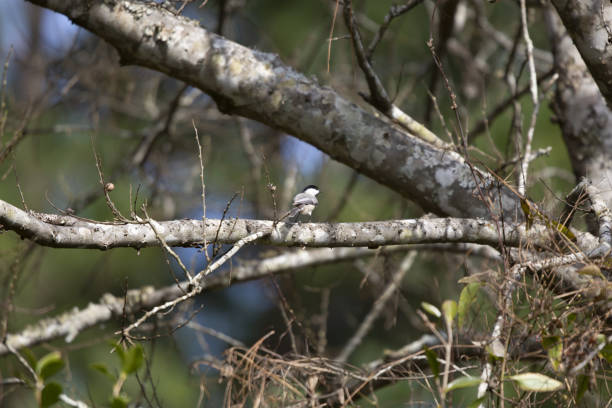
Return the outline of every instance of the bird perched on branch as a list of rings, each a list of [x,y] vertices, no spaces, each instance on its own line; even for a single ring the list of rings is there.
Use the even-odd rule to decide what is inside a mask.
[[[287,218],[296,218],[300,215],[312,216],[312,213],[318,203],[318,201],[316,197],[320,192],[319,188],[314,185],[307,185],[301,193],[296,194],[292,202],[293,208],[282,217],[281,220]]]

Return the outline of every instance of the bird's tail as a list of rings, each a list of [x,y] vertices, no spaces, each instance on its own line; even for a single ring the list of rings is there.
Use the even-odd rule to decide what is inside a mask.
[[[279,220],[280,221],[282,221],[288,218],[289,218],[289,220],[293,222],[295,218],[299,215],[300,209],[299,207],[294,207],[282,216]]]

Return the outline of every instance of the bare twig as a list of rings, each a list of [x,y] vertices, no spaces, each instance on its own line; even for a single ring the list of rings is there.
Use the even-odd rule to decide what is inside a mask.
[[[328,42],[327,55],[327,73],[331,72],[330,71],[331,49],[332,42],[334,29],[337,16],[337,12],[339,7],[340,0],[336,0],[330,31]]]
[[[200,143],[199,138],[198,131],[194,121],[192,119],[192,124],[194,129],[196,142],[198,147],[198,155],[200,167],[201,192],[202,204],[202,221],[205,226],[206,224],[206,192],[204,178],[204,164],[202,154],[202,147]],[[204,235],[204,253],[209,263],[210,259],[208,252],[206,237]]]
[[[105,182],[104,175],[102,168],[102,164],[96,148],[94,132],[91,132],[91,142],[92,150],[94,155],[96,167],[98,172],[99,179],[107,205],[113,214],[115,218],[119,221],[125,222],[129,222],[130,220],[122,215],[120,211],[119,211],[110,197],[109,192],[114,189],[114,184]]]
[[[0,146],[4,147],[3,146],[4,142],[3,143],[4,131],[5,127],[8,116],[8,112],[6,108],[7,81],[8,70],[11,57],[13,53],[13,46],[11,45],[4,63],[3,71],[2,76],[0,83]]]
[[[321,355],[325,352],[327,344],[327,323],[329,312],[330,297],[331,293],[331,288],[322,288],[321,290],[320,313],[318,317],[319,323],[318,321],[317,342],[316,348],[317,350],[317,354]]]
[[[404,276],[411,267],[417,254],[417,251],[411,251],[406,256],[393,276],[391,281],[379,298],[377,299],[372,308],[350,340],[346,344],[335,360],[341,363],[346,362],[348,358],[362,341],[365,336],[371,329],[374,322],[380,314],[387,302],[395,292]]]
[[[244,343],[225,334],[211,328],[202,325],[192,320],[185,325],[188,327],[199,332],[209,335],[235,347],[245,347]]]
[[[376,48],[382,39],[388,28],[393,19],[398,17],[409,11],[424,1],[422,0],[408,0],[405,4],[401,5],[392,5],[389,10],[385,16],[383,21],[371,42],[368,48],[366,56],[369,61],[371,61],[374,52]]]
[[[595,348],[578,364],[570,369],[569,374],[574,375],[576,374],[583,368],[604,348],[608,345],[612,343],[612,335],[610,335]]]
[[[257,153],[253,144],[253,135],[249,125],[245,119],[238,119],[238,123],[240,131],[243,148],[252,170],[249,173],[252,183],[252,187],[254,190],[254,197],[253,195],[254,206],[257,214],[261,214],[261,207],[262,201],[260,195],[261,171],[262,163],[262,159]]]
[[[530,90],[533,106],[530,123],[527,132],[527,138],[524,150],[524,159],[519,167],[518,188],[518,192],[523,196],[525,195],[527,182],[529,162],[529,158],[531,154],[533,136],[534,134],[537,117],[539,111],[540,103],[538,95],[537,75],[533,55],[533,43],[529,35],[527,20],[526,0],[520,0],[521,16],[523,38],[525,42],[530,78]]]
[[[498,104],[492,111],[488,113],[486,117],[477,123],[469,132],[469,138],[470,142],[477,136],[482,133],[503,113],[511,106],[516,99],[519,99],[531,91],[531,84],[525,86],[517,92],[511,95],[503,101]],[[555,71],[552,69],[547,72],[538,76],[536,83],[541,84],[545,81],[553,77]]]
[[[361,95],[364,99],[381,112],[418,137],[438,147],[444,147],[447,145],[441,140],[425,126],[415,120],[392,103],[381,81],[373,68],[365,50],[354,16],[352,6],[352,0],[345,0],[343,12],[345,23],[350,32],[354,50],[361,70],[364,74],[369,90],[369,96]]]
[[[328,221],[332,221],[336,219],[345,206],[348,201],[355,186],[359,177],[359,172],[353,171],[349,180],[346,186],[340,196],[340,199],[337,204],[331,212],[327,218]]]
[[[171,249],[166,242],[160,233],[159,230],[160,227],[155,220],[151,219],[148,214],[144,205],[143,206],[143,211],[146,217],[145,222],[151,227],[164,250],[172,256],[183,271],[190,282],[192,281],[192,277],[187,267],[183,263],[181,259],[176,252]]]
[[[157,116],[154,122],[154,126],[151,127],[144,132],[139,143],[132,154],[128,164],[131,167],[138,167],[143,165],[149,156],[156,141],[164,135],[169,135],[172,128],[172,124],[176,117],[184,94],[188,88],[188,84],[183,84],[170,103],[167,109]]]

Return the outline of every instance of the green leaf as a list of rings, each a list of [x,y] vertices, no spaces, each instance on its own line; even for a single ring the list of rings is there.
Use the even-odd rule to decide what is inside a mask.
[[[432,372],[436,378],[438,378],[440,370],[439,369],[439,363],[437,359],[437,353],[427,347],[424,347],[424,351],[426,355],[428,363]]]
[[[42,357],[36,364],[35,370],[38,376],[44,381],[58,372],[63,368],[64,364],[63,360],[61,359],[61,355],[58,351],[54,351]]]
[[[542,338],[542,345],[545,350],[549,350],[551,348],[555,347],[560,341],[561,340],[559,336],[547,336]]]
[[[120,361],[123,366],[125,359],[125,351],[123,347],[120,343],[111,343],[112,347],[113,347],[111,353],[116,353],[116,354]]]
[[[556,380],[542,374],[529,372],[508,377],[519,384],[520,388],[526,391],[545,392],[554,391],[562,387],[562,383]]]
[[[117,397],[113,397],[110,404],[111,408],[127,408],[128,405],[130,401],[128,397],[124,396],[115,396]]]
[[[55,382],[49,382],[43,387],[41,394],[41,407],[43,408],[48,407],[54,404],[59,401],[59,397],[63,390],[61,385]]]
[[[112,382],[116,381],[116,376],[108,370],[108,369],[105,364],[99,363],[92,363],[90,367],[95,370],[103,374],[108,377]]]
[[[591,276],[600,277],[604,279],[606,279],[605,275],[601,272],[601,270],[597,265],[593,264],[590,264],[586,265],[577,271],[578,274]]]
[[[457,311],[458,313],[458,327],[463,328],[468,311],[470,307],[476,298],[478,290],[483,285],[480,283],[471,283],[463,288],[460,295],[459,300]]]
[[[584,394],[588,389],[590,384],[589,379],[586,375],[582,374],[577,376],[577,383],[576,400],[577,404],[581,400]]]
[[[535,206],[530,203],[525,199],[521,197],[521,207],[526,219],[526,227],[528,231],[533,224],[535,218],[540,219],[547,227],[555,229],[564,235],[573,242],[576,241],[576,236],[563,224],[550,219],[548,216],[543,213]]]
[[[446,389],[447,392],[456,389],[472,387],[480,385],[482,381],[479,377],[469,376],[464,376],[456,379],[449,383]]]
[[[24,348],[20,350],[20,352],[24,357],[31,367],[36,367],[37,363],[37,359],[33,352],[28,348]]]
[[[534,216],[528,203],[524,198],[521,198],[520,203],[521,201],[521,208],[525,216],[526,222],[526,229],[529,230],[533,224],[534,220]]]
[[[470,403],[467,408],[476,408],[480,406],[485,401],[486,397],[486,395],[484,396],[479,398]]]
[[[453,300],[447,300],[443,302],[442,306],[442,310],[445,320],[448,325],[452,324],[452,322],[455,318],[457,314],[457,302]]]
[[[559,371],[561,369],[563,346],[560,336],[547,336],[542,339],[542,343],[543,347],[547,351],[549,359],[555,371]]]
[[[612,343],[607,343],[599,353],[600,356],[605,359],[608,363],[612,363]]]
[[[136,344],[131,347],[125,351],[124,356],[122,360],[122,371],[127,374],[130,374],[136,371],[141,367],[144,360],[144,350],[140,344]]]
[[[440,318],[442,315],[439,309],[435,306],[429,303],[425,302],[421,302],[421,307],[428,313],[438,318]]]

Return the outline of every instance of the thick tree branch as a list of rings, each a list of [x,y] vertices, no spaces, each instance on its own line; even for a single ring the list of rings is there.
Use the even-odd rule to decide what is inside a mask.
[[[481,219],[439,218],[427,218],[354,223],[316,223],[294,224],[262,220],[240,219],[221,220],[207,219],[204,227],[203,221],[190,219],[155,222],[155,230],[147,223],[103,223],[52,214],[28,213],[0,200],[0,222],[6,230],[10,230],[41,245],[60,248],[76,248],[107,249],[122,247],[142,248],[160,245],[160,237],[169,247],[191,247],[213,242],[228,244],[237,242],[258,231],[270,231],[270,235],[264,238],[262,242],[284,246],[329,247],[372,247],[407,244],[442,243],[475,243],[496,246],[500,243],[496,223]],[[533,225],[528,231],[523,224],[507,224],[502,243],[514,247],[526,244],[547,248],[553,240],[554,231],[543,225]],[[597,246],[597,239],[591,235],[577,233],[579,247],[585,252]]]
[[[8,346],[17,349],[28,347],[62,337],[69,343],[83,330],[122,316],[124,312],[130,314],[149,309],[176,298],[189,290],[189,282],[185,281],[178,285],[174,284],[157,290],[150,286],[128,291],[127,296],[103,295],[97,303],[91,303],[83,309],[75,309],[54,317],[41,320],[37,324],[29,326],[19,333],[8,334],[6,341]],[[324,248],[305,251],[288,252],[271,258],[251,262],[208,276],[199,283],[203,291],[207,291],[225,288],[234,283],[257,279],[279,273],[298,270],[300,268],[320,265],[376,255],[380,251],[366,248],[337,248],[332,250]],[[408,247],[395,246],[385,248],[384,252],[404,250]],[[0,343],[0,355],[8,354],[10,348]]]
[[[601,93],[606,100],[608,107],[612,108],[612,3],[607,0],[553,0],[552,2],[555,7],[575,45],[587,66]]]
[[[608,207],[612,207],[612,189],[610,185],[612,178],[612,112],[588,70],[582,58],[554,10],[550,9],[546,11],[546,20],[554,56],[554,64],[559,76],[555,96],[554,110],[559,121],[577,181],[587,176],[599,190],[598,198],[604,201]],[[592,232],[598,231],[594,222],[590,225]],[[612,60],[608,60],[609,67]]]
[[[137,64],[163,72],[205,91],[215,99],[221,111],[251,118],[287,132],[317,147],[335,159],[348,165],[415,201],[425,209],[441,215],[490,218],[490,213],[482,199],[490,200],[496,212],[502,210],[506,220],[522,219],[519,200],[511,191],[486,174],[478,172],[476,181],[470,168],[457,153],[436,148],[413,137],[345,99],[329,88],[320,85],[282,63],[277,56],[251,50],[205,30],[192,20],[175,15],[159,6],[128,0],[113,2],[74,0],[33,0],[31,2],[64,14],[74,22],[104,39],[118,50],[123,64]],[[475,193],[482,190],[488,198]]]

